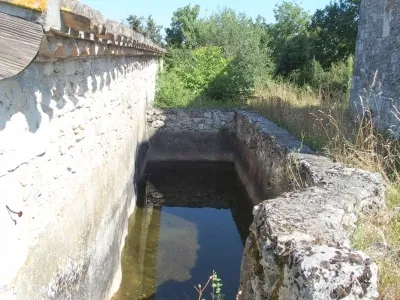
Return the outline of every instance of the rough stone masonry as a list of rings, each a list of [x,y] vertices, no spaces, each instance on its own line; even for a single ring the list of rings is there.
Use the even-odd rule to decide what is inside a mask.
[[[371,113],[373,119],[376,126],[383,131],[389,130],[394,137],[400,138],[400,73],[399,69],[400,65],[400,2],[396,0],[362,0],[361,5],[358,36],[356,48],[354,74],[352,82],[351,97],[351,102],[354,113],[360,119],[366,112]]]
[[[24,36],[23,28],[40,26],[43,35],[38,52],[31,57],[32,63],[16,76],[4,71],[5,78],[0,83],[0,299],[107,299],[118,289],[120,279],[120,255],[126,233],[128,216],[133,212],[136,200],[136,183],[138,174],[145,161],[144,155],[147,142],[145,108],[153,102],[158,59],[163,50],[122,25],[106,20],[97,12],[75,1],[41,1],[47,5],[43,11],[13,5],[27,1],[0,1],[0,11],[7,14],[12,39],[19,40]],[[0,47],[2,66],[12,66],[15,60],[12,55],[2,55],[6,48]]]
[[[246,242],[241,272],[241,287],[243,299],[303,299],[314,300],[337,299],[376,299],[378,295],[378,270],[376,264],[364,253],[351,248],[349,238],[356,228],[356,222],[360,217],[377,213],[385,208],[384,194],[385,188],[380,175],[356,169],[345,168],[325,157],[317,155],[287,132],[255,112],[243,110],[194,109],[186,110],[173,109],[163,110],[151,109],[147,114],[150,149],[148,160],[166,160],[220,160],[233,162],[238,174],[254,204],[254,221],[250,228],[250,234]],[[187,149],[194,149],[195,158],[187,154]],[[217,155],[218,149],[223,151],[223,155]]]

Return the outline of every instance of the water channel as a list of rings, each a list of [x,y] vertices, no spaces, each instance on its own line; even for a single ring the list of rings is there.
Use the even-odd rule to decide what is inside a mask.
[[[138,206],[129,221],[128,233],[122,255],[122,282],[119,290],[113,299],[118,300],[130,299],[135,300],[155,299],[160,300],[166,299],[170,300],[197,299],[198,295],[193,286],[205,283],[214,270],[222,280],[224,299],[235,299],[239,285],[240,268],[244,244],[252,218],[252,204],[235,171],[233,164],[227,163],[181,162],[148,163],[138,197]],[[209,289],[204,295],[204,299],[211,299]]]

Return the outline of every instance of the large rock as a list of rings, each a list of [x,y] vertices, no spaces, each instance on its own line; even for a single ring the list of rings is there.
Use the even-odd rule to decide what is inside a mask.
[[[316,186],[285,194],[278,198],[264,202],[253,210],[255,218],[251,228],[251,234],[247,241],[242,266],[242,282],[245,299],[377,299],[377,267],[367,255],[350,249],[349,235],[354,231],[356,223],[360,216],[377,212],[385,207],[384,196],[384,188],[379,175],[356,169],[342,168],[335,165],[330,169],[320,171],[318,175],[312,170],[308,170],[313,176]],[[314,165],[311,161],[307,166]],[[312,155],[307,158],[312,161]]]

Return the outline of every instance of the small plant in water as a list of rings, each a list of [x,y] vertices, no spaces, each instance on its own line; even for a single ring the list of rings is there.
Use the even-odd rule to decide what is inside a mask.
[[[218,276],[216,272],[214,270],[213,273],[209,278],[206,284],[203,286],[199,283],[197,287],[196,285],[195,288],[198,294],[198,300],[204,300],[203,295],[207,288],[211,285],[212,290],[211,295],[211,300],[222,300],[224,297],[222,293],[222,285],[223,287],[222,281]]]

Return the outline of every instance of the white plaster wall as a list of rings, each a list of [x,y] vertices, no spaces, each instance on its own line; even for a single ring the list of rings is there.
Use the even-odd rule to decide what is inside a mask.
[[[135,160],[140,147],[146,143],[146,106],[153,101],[157,64],[156,59],[125,57],[34,63],[21,74],[0,82],[0,283],[0,299],[105,299],[118,287],[119,271],[119,257],[129,214],[133,211],[135,200],[134,176],[143,159]],[[22,218],[8,212],[6,205],[12,210],[23,213]]]

